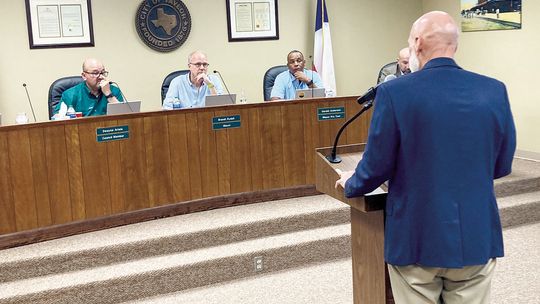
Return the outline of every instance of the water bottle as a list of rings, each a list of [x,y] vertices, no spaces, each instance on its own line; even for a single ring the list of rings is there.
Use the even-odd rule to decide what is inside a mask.
[[[66,117],[67,117],[71,118],[69,119],[76,118],[76,113],[74,108],[72,107],[74,106],[70,106],[67,111],[66,113]]]
[[[18,124],[23,124],[28,123],[28,118],[25,112],[21,112],[16,115],[15,122]]]
[[[247,99],[243,90],[242,90],[240,95],[239,102],[240,103],[242,104],[247,103]]]
[[[179,109],[181,108],[181,104],[179,99],[177,98],[176,97],[173,101],[173,109]]]

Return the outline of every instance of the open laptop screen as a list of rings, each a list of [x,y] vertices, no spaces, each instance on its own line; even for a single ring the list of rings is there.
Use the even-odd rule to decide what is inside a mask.
[[[112,103],[108,103],[107,106],[107,115],[123,114],[134,113],[140,112],[141,101],[127,101],[129,102]]]
[[[206,96],[205,102],[205,106],[216,106],[227,105],[231,105],[236,103],[236,94],[224,94],[220,95],[210,95]]]
[[[295,99],[309,98],[326,97],[325,92],[325,88],[313,88],[311,89],[302,89],[296,90],[295,95]]]

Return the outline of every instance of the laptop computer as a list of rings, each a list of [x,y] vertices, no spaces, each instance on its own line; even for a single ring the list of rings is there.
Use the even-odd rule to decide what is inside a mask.
[[[311,89],[300,89],[296,90],[295,95],[295,99],[323,97],[326,97],[325,88],[315,88]]]
[[[236,94],[223,94],[221,95],[210,95],[206,96],[205,101],[205,106],[214,106],[231,105],[236,103]]]
[[[135,113],[140,112],[141,101],[126,101],[128,102],[112,103],[108,103],[107,106],[107,115],[126,114],[131,113]]]

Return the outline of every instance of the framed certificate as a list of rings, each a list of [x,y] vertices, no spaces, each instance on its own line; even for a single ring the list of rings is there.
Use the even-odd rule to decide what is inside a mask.
[[[29,40],[30,49],[43,48],[76,47],[83,47],[94,46],[94,42],[91,9],[91,0],[25,0]]]
[[[228,35],[228,42],[258,40],[275,40],[279,39],[278,13],[278,0],[258,0],[254,1],[248,0],[226,0]]]

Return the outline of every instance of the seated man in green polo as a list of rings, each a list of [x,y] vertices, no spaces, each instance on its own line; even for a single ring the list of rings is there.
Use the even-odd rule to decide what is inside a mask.
[[[77,85],[63,92],[61,98],[54,111],[55,115],[64,116],[67,110],[72,106],[76,113],[81,111],[83,116],[89,116],[106,115],[107,103],[116,103],[124,101],[120,90],[117,86],[112,86],[107,78],[108,74],[101,62],[96,59],[91,58],[85,60],[82,65],[83,70],[81,75],[84,81]]]

